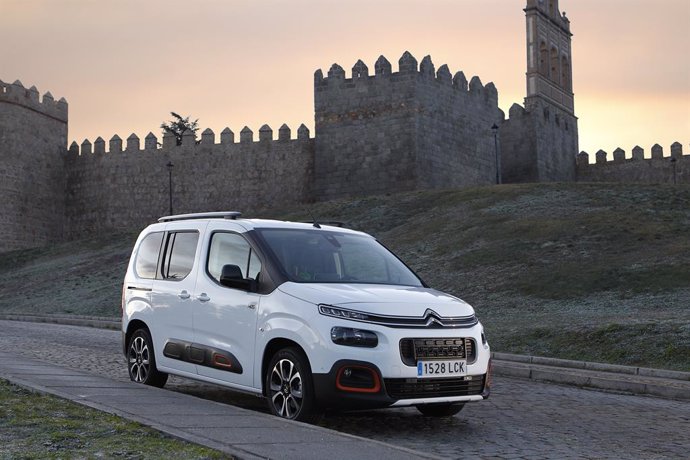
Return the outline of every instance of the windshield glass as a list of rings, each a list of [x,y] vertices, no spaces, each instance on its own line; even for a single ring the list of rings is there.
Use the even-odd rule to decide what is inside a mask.
[[[374,239],[368,236],[308,229],[257,229],[274,254],[276,259],[291,281],[306,283],[357,283],[402,285],[420,287],[422,283],[419,278],[389,251]]]

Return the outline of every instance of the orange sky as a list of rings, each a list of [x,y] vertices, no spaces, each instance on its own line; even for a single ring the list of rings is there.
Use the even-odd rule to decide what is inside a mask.
[[[525,96],[524,0],[116,0],[0,0],[0,78],[7,83],[19,79],[25,84],[67,99],[70,105],[69,141],[112,137],[115,133],[124,139],[134,132],[142,138],[150,131],[160,136],[159,124],[173,111],[198,118],[202,129],[209,127],[218,134],[227,125],[237,134],[247,124],[255,133],[266,122],[276,131],[284,121],[295,130],[303,122],[313,131],[313,72],[337,62],[348,72],[359,57],[372,69],[377,56],[384,54],[397,70],[397,59],[407,49],[419,60],[430,53],[437,68],[446,62],[453,73],[462,69],[469,78],[477,74],[485,84],[493,80],[499,91],[499,104],[504,111]],[[668,156],[669,144],[680,140],[687,154],[690,144],[690,0],[560,0],[560,6],[569,16],[574,36],[574,83],[576,114],[580,120],[580,149],[593,153],[601,147],[611,153],[618,145],[629,153],[639,143],[648,153],[652,144],[660,142]]]

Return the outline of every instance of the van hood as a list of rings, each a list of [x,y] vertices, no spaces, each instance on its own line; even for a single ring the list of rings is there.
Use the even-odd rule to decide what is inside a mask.
[[[430,288],[390,285],[360,284],[300,283],[288,282],[280,286],[279,290],[289,295],[310,303],[332,305],[374,314],[410,316],[423,316],[427,309],[431,309],[441,316],[446,317],[469,316],[474,314],[473,308],[461,299]]]

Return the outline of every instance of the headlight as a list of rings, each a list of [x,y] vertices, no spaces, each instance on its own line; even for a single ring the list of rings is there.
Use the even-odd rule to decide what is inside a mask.
[[[331,330],[331,338],[334,344],[348,346],[374,348],[378,345],[378,338],[376,334],[371,331],[340,327],[333,327]]]
[[[338,318],[354,320],[359,321],[365,321],[368,319],[368,315],[364,313],[335,307],[327,305],[319,305],[319,312],[324,315]]]

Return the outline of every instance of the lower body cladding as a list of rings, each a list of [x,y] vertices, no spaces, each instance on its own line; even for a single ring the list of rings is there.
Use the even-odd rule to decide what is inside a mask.
[[[334,364],[329,372],[324,374],[314,373],[313,378],[316,400],[321,407],[336,409],[367,409],[425,404],[448,403],[461,403],[482,400],[488,398],[490,393],[490,364],[486,374],[476,375],[465,375],[453,377],[415,378],[384,378],[376,365],[366,362],[350,360],[340,360]]]

